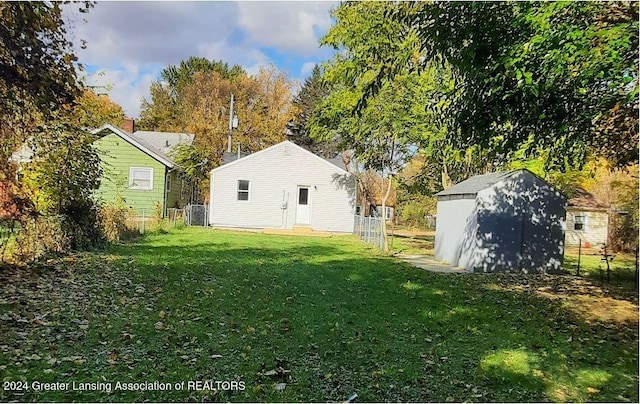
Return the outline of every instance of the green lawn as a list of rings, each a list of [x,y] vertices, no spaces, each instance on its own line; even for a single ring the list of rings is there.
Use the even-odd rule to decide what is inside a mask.
[[[108,253],[79,255],[51,261],[29,272],[0,271],[0,378],[4,381],[27,381],[30,390],[6,391],[21,386],[3,382],[0,401],[343,401],[356,392],[360,401],[638,401],[638,317],[637,294],[595,286],[574,277],[531,277],[487,275],[444,275],[425,272],[375,252],[353,237],[313,238],[291,237],[190,228],[146,237],[134,243],[113,247]],[[124,383],[201,381],[242,382],[244,390],[187,390],[153,391],[33,391],[34,382],[97,383],[92,389]]]

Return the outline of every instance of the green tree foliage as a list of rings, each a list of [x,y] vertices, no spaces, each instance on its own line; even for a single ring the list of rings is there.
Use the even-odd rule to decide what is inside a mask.
[[[310,76],[305,81],[302,87],[293,102],[293,105],[298,108],[298,112],[294,120],[290,126],[292,133],[290,137],[293,142],[319,155],[329,158],[334,157],[338,151],[337,142],[335,139],[320,141],[311,137],[311,119],[316,108],[329,93],[329,86],[323,81],[322,72],[319,66],[315,65]]]
[[[101,234],[97,220],[97,207],[91,193],[99,186],[100,168],[98,155],[91,145],[92,138],[83,129],[99,116],[113,117],[122,111],[110,104],[103,110],[103,102],[92,102],[92,95],[85,93],[77,80],[76,59],[62,14],[62,3],[50,2],[0,2],[0,145],[0,181],[16,178],[8,163],[9,157],[20,147],[30,148],[33,152],[32,162],[23,164],[22,179],[14,197],[21,210],[19,219],[23,229],[20,235],[22,240],[53,239],[49,245],[59,253],[67,248],[85,248],[100,242]],[[92,2],[82,2],[79,11],[85,13],[93,6]],[[27,241],[24,245],[38,245]]]
[[[205,190],[209,189],[209,178],[210,166],[208,153],[201,147],[195,145],[179,144],[171,150],[171,156],[182,171],[182,173],[191,185],[190,200],[193,198],[196,190]]]
[[[0,112],[5,113],[29,103],[33,104],[40,110],[44,112],[55,109],[60,105],[70,103],[78,94],[78,87],[76,83],[76,71],[73,64],[77,59],[72,50],[72,43],[67,39],[65,23],[62,16],[62,3],[52,2],[11,2],[1,1],[0,6],[0,79]],[[79,12],[86,12],[92,6],[92,2],[84,2]]]
[[[0,1],[0,182],[11,178],[11,167],[8,163],[10,156],[29,136],[42,132],[36,128],[43,123],[42,115],[47,116],[62,106],[70,104],[81,91],[76,81],[75,57],[71,42],[66,38],[67,28],[62,16],[62,3],[52,2],[14,2]],[[90,2],[84,2],[79,8],[80,12],[85,13],[94,5]]]
[[[449,65],[431,62],[418,69],[421,63],[417,36],[403,28],[401,22],[390,20],[387,16],[397,8],[395,3],[344,3],[333,11],[336,22],[322,42],[340,51],[326,67],[324,77],[331,86],[331,94],[323,101],[312,121],[312,135],[324,139],[334,136],[343,140],[343,147],[355,147],[358,158],[362,159],[362,153],[369,154],[375,150],[369,137],[383,127],[398,135],[396,144],[404,149],[404,156],[397,161],[397,166],[403,166],[408,160],[407,152],[419,150],[421,155],[421,170],[414,172],[412,182],[413,190],[420,184],[425,185],[421,192],[435,192],[471,175],[496,168],[504,159],[501,154],[481,145],[466,146],[459,143],[452,134],[456,129],[455,122],[440,111],[450,106],[452,98],[458,97],[457,77]],[[383,67],[361,62],[358,55],[363,56],[377,46],[393,54],[416,69],[407,69],[392,76],[380,74]],[[372,86],[379,89],[376,93],[369,92]],[[354,137],[362,139],[357,146]],[[374,160],[380,160],[380,156],[372,156]]]
[[[592,149],[621,165],[637,159],[638,125],[634,107],[638,101],[637,61],[638,57],[638,2],[414,2],[367,6],[357,3],[342,4],[335,13],[337,22],[325,39],[325,43],[347,50],[336,58],[344,62],[341,74],[361,89],[355,108],[360,111],[395,77],[412,70],[428,68],[435,63],[451,69],[455,85],[454,91],[444,91],[425,107],[447,119],[448,136],[461,146],[479,146],[505,156],[528,145],[527,153],[534,154],[542,148],[553,150],[546,164],[561,168],[567,163],[573,167],[585,161],[588,149]],[[385,22],[375,16],[352,32],[350,39],[344,33],[358,17],[356,12],[368,12],[367,7],[385,7]]]
[[[67,111],[61,111],[61,114],[54,117],[45,124],[45,132],[40,138],[34,138],[34,155],[31,163],[25,163],[21,175],[21,189],[19,194],[22,199],[28,201],[32,208],[26,217],[41,216],[62,216],[63,232],[68,239],[70,248],[81,249],[98,245],[102,239],[98,223],[98,209],[92,193],[99,187],[102,173],[99,155],[92,145],[93,140],[89,133],[77,125],[74,115]]]
[[[168,65],[161,73],[160,80],[168,85],[171,93],[174,97],[178,97],[180,88],[191,83],[192,76],[197,72],[203,73],[216,72],[225,80],[233,80],[239,77],[245,73],[241,66],[235,64],[231,67],[226,63],[222,61],[209,60],[203,57],[191,57],[185,61],[181,61],[178,66]]]

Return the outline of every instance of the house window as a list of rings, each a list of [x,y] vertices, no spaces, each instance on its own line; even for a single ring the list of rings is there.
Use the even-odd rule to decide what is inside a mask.
[[[153,168],[149,168],[131,167],[129,177],[129,189],[146,190],[153,190]]]
[[[358,215],[360,215],[361,211],[361,207],[360,206],[356,206],[355,210],[355,214]]]
[[[240,201],[248,201],[249,199],[249,185],[250,181],[246,180],[238,180],[237,193],[237,200]]]
[[[574,222],[573,226],[575,231],[584,231],[586,228],[586,215],[584,214],[577,214],[575,215],[574,216]]]
[[[183,178],[181,181],[180,198],[181,200],[185,199],[185,182]]]
[[[385,220],[391,220],[391,214],[392,210],[391,207],[385,207]]]
[[[171,174],[167,175],[167,179],[166,192],[170,192],[171,190],[171,175],[169,175]]]

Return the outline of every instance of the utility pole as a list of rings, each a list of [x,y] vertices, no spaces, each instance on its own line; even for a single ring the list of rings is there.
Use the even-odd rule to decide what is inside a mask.
[[[234,96],[235,95],[231,94],[229,120],[228,144],[227,151],[229,153],[233,152],[232,151],[232,132],[233,128],[234,106]]]

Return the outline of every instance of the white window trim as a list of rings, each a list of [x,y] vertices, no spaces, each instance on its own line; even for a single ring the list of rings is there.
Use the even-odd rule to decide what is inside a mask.
[[[385,215],[385,220],[389,221],[390,219],[391,221],[391,210],[392,208],[388,206],[386,206],[385,209],[386,210]]]
[[[236,202],[245,203],[249,202],[251,199],[251,180],[242,180],[238,179],[236,185]],[[240,190],[240,181],[247,181],[248,183],[248,189],[246,190]],[[247,200],[242,200],[238,199],[238,196],[239,192],[246,192],[247,194]]]
[[[153,190],[153,185],[154,169],[149,167],[130,167],[129,178],[129,189],[138,190]],[[133,171],[135,170],[141,170],[146,171],[150,173],[150,183],[149,187],[133,186]]]
[[[588,217],[586,213],[574,213],[573,216],[573,231],[581,232],[585,232],[587,231],[588,221]],[[582,216],[584,219],[583,224],[583,228],[578,230],[574,228],[577,222],[576,219],[577,216]]]

